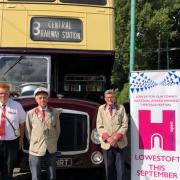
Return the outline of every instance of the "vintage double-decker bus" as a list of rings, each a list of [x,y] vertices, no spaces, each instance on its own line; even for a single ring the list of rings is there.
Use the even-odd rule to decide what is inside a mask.
[[[36,106],[33,95],[34,89],[40,86],[47,87],[50,92],[49,105],[54,107],[62,111],[60,119],[61,127],[61,133],[58,144],[57,161],[57,168],[94,168],[102,167],[103,163],[103,157],[99,145],[98,136],[95,129],[97,108],[103,100],[103,94],[104,90],[110,87],[110,78],[114,57],[114,13],[113,0],[0,0],[0,81],[11,83],[14,96],[18,96],[17,100],[21,103],[26,111]],[[25,139],[23,148],[24,156],[21,162],[22,167],[28,167],[28,144]]]

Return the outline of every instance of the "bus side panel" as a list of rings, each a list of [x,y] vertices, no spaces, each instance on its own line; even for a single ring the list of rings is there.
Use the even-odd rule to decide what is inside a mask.
[[[113,41],[114,39],[114,35],[112,27],[114,15],[113,13],[113,9],[100,8],[96,7],[87,7],[84,9],[81,7],[71,7],[71,11],[65,6],[58,6],[46,5],[38,4],[34,5],[30,4],[20,4],[10,3],[4,5],[2,24],[2,42],[1,47],[11,47],[48,48],[74,49],[93,50],[114,50],[114,45]],[[34,17],[51,18],[80,19],[82,23],[82,42],[68,42],[40,40],[33,40],[30,36],[31,20]],[[53,31],[59,31],[54,29],[50,29]]]
[[[115,43],[115,17],[114,10],[110,9],[109,11],[110,11],[111,16],[109,16],[109,21],[110,27],[111,29],[110,30],[111,34],[110,32],[111,39],[109,40],[111,40],[110,44],[111,42],[112,48],[111,46],[112,50],[114,50],[116,46]]]
[[[1,47],[1,43],[2,35],[1,37],[2,25],[2,14],[3,8],[3,4],[0,4],[0,45]],[[3,1],[0,0],[0,1],[1,2]]]
[[[2,24],[2,41],[1,46],[4,47],[26,47],[26,35],[27,37],[26,30],[26,24],[27,10],[26,12],[23,8],[23,6],[16,4],[5,4],[4,6]],[[17,10],[16,7],[16,6],[18,6]]]
[[[96,49],[103,50],[107,49],[109,50],[113,50],[114,46],[113,40],[114,38],[113,30],[111,29],[112,27],[112,19],[108,17],[112,17],[112,14],[110,15],[107,14],[107,12],[103,14],[102,11],[100,14],[99,11],[101,10],[97,10],[97,13],[95,13],[87,14],[87,43],[87,49]]]

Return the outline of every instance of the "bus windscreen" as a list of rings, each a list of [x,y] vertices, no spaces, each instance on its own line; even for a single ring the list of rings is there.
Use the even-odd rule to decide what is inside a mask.
[[[40,86],[47,87],[49,77],[48,76],[48,66],[49,56],[42,56],[22,55],[0,55],[0,82],[5,82],[11,84],[11,90],[22,96],[33,95],[34,90],[38,87]]]

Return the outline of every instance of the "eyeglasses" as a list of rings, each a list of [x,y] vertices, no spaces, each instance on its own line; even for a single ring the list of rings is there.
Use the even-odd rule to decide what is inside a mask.
[[[105,96],[105,99],[111,99],[115,98],[115,96]]]

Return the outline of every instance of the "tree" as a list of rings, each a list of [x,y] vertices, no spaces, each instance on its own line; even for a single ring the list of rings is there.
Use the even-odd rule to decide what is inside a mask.
[[[172,42],[176,36],[176,32],[177,28],[173,28],[177,22],[178,12],[180,12],[180,0],[136,0],[136,47],[135,52],[136,56],[135,61],[135,70],[150,70],[158,68],[158,50],[159,54],[166,51],[167,42]],[[130,1],[124,0],[115,0],[115,23],[116,27],[115,31],[116,33],[116,57],[112,74],[112,82],[113,86],[121,91],[123,87],[124,83],[128,83],[129,73],[129,58],[130,36]],[[163,64],[162,58],[159,65]],[[160,67],[161,69],[166,67]]]
[[[125,0],[119,0],[121,1],[116,0],[115,3],[115,23],[116,27],[115,31],[116,35],[116,56],[113,70],[112,75],[112,83],[115,88],[119,88],[120,89],[122,88],[124,83],[128,81],[129,67],[129,49],[127,48],[129,45],[129,39],[130,19],[130,5],[129,1]]]

